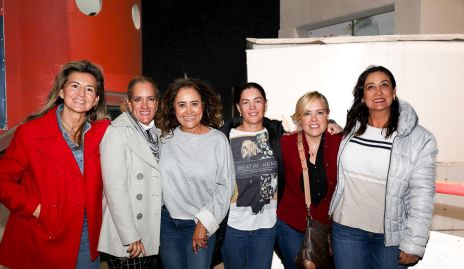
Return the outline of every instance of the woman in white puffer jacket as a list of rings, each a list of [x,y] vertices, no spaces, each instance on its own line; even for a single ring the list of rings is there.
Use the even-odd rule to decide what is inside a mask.
[[[418,124],[418,119],[414,110],[408,103],[398,100],[396,93],[396,83],[391,71],[381,66],[371,66],[361,74],[353,91],[354,99],[353,104],[348,113],[344,139],[341,144],[338,156],[338,182],[331,204],[329,213],[333,218],[333,243],[336,268],[404,268],[408,265],[415,264],[424,254],[429,235],[434,202],[435,184],[435,168],[436,156],[438,152],[435,139],[431,133]]]

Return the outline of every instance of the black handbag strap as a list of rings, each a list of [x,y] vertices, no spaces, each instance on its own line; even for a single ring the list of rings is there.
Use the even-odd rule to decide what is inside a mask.
[[[304,148],[303,141],[302,132],[299,132],[297,136],[297,142],[298,150],[302,168],[303,178],[304,191],[305,201],[307,211],[307,215],[310,216],[311,196],[310,189],[309,174],[309,170],[307,164],[306,156]]]

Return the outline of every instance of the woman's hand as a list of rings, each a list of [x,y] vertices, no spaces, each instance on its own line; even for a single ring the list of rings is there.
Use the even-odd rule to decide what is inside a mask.
[[[39,218],[41,210],[41,204],[38,204],[38,205],[33,213],[33,216],[37,219]]]
[[[141,253],[143,257],[144,256],[146,255],[144,246],[141,240],[139,240],[132,243],[130,243],[128,248],[127,251],[129,254],[130,258],[134,258],[139,256]]]
[[[204,227],[200,221],[198,221],[194,230],[192,241],[192,248],[195,253],[197,253],[200,248],[206,248],[208,239],[207,232],[206,228]]]
[[[327,131],[331,134],[337,134],[343,132],[343,128],[337,124],[334,120],[329,120],[328,122]]]
[[[414,264],[418,262],[419,258],[418,256],[412,254],[408,254],[402,251],[401,251],[398,257],[400,265],[401,264],[406,265],[410,265]]]

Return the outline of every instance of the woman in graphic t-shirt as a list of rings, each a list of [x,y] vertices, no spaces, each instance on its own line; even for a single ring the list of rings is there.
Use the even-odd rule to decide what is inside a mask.
[[[284,131],[280,121],[268,119],[264,117],[267,105],[266,94],[264,90],[259,84],[250,82],[243,85],[236,91],[235,103],[242,118],[236,118],[223,126],[222,130],[229,138],[234,158],[236,178],[235,190],[232,198],[222,252],[225,268],[270,268],[272,260],[276,230],[277,189],[278,179],[282,179],[280,167],[280,146],[279,141]]]

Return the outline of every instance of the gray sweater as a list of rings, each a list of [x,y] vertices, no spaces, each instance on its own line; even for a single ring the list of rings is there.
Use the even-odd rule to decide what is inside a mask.
[[[210,235],[218,229],[220,222],[224,219],[230,204],[234,181],[234,163],[229,143],[225,135],[214,129],[205,134],[194,134],[183,132],[178,128],[174,129],[173,136],[163,140],[163,150],[160,161],[163,198],[163,202],[173,219],[190,219],[199,220],[205,227]]]

